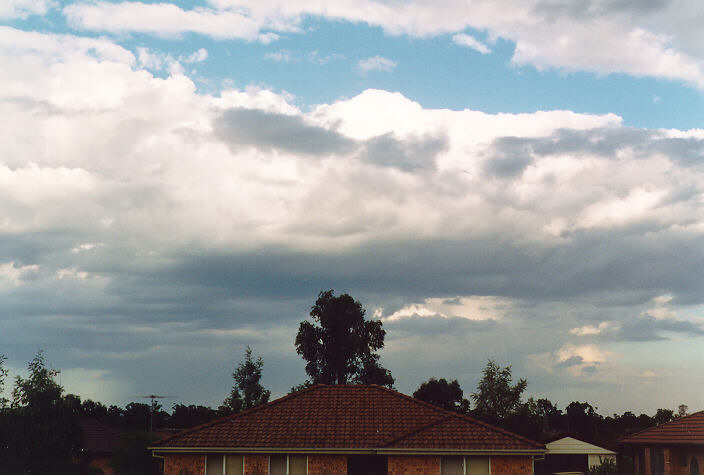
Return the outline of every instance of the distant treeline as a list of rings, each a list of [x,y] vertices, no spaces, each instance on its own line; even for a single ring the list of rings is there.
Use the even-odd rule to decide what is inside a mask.
[[[15,376],[11,399],[0,398],[0,474],[95,475],[101,472],[75,463],[81,460],[83,442],[79,422],[83,418],[93,418],[125,433],[123,446],[113,459],[116,475],[145,475],[153,472],[155,462],[145,447],[158,436],[150,431],[181,430],[205,423],[216,418],[251,408],[267,402],[271,393],[261,385],[263,360],[253,357],[251,348],[247,347],[244,359],[233,371],[233,387],[217,409],[200,405],[173,404],[169,413],[154,397],[151,404],[133,401],[122,408],[64,393],[64,388],[56,382],[57,371],[48,366],[41,350],[28,365],[28,378]],[[620,437],[685,415],[688,407],[681,405],[678,410],[660,409],[652,416],[629,412],[603,416],[590,403],[575,401],[562,410],[549,400],[523,397],[528,384],[524,378],[513,383],[511,366],[502,367],[489,359],[475,392],[466,398],[457,380],[429,378],[412,395],[428,403],[465,414],[539,441],[564,433],[606,447],[615,447]],[[346,293],[336,297],[332,290],[321,291],[310,314],[313,321],[301,322],[295,341],[296,350],[306,362],[307,380],[291,389],[295,392],[313,384],[377,384],[392,388],[395,381],[390,371],[381,365],[378,351],[384,347],[385,330],[380,320],[367,320],[362,305]],[[9,372],[2,367],[6,358],[0,354],[0,395]]]

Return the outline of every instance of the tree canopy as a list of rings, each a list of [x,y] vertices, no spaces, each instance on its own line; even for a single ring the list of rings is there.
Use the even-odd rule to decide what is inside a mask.
[[[452,410],[464,413],[468,411],[469,407],[469,401],[463,397],[463,392],[457,380],[456,379],[450,382],[443,378],[439,379],[431,378],[426,382],[422,383],[417,390],[413,393],[413,397],[448,410]]]
[[[393,386],[394,380],[390,372],[380,365],[377,351],[383,348],[385,333],[380,320],[365,320],[365,311],[361,304],[346,293],[336,297],[333,290],[320,292],[309,314],[315,322],[301,321],[295,341],[297,351],[307,363],[305,369],[312,383],[337,384],[377,384],[389,387]]]
[[[251,408],[268,402],[270,395],[270,391],[265,389],[260,382],[262,375],[263,361],[260,356],[255,360],[252,355],[252,350],[248,345],[245,352],[245,359],[238,366],[232,375],[235,383],[232,388],[230,395],[223,401],[223,405],[219,408],[221,413],[232,413]]]
[[[521,403],[521,396],[527,385],[526,379],[520,379],[516,384],[512,384],[512,377],[511,366],[501,368],[494,360],[489,360],[483,372],[483,376],[478,385],[477,392],[472,394],[471,397],[475,405],[475,414],[479,417],[492,423],[501,425],[507,417],[518,410]]]

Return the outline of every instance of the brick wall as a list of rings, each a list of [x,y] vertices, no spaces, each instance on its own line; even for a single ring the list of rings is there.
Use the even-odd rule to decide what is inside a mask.
[[[205,473],[205,455],[201,454],[174,454],[172,455],[166,455],[164,461],[164,475],[181,475],[180,470],[188,470],[187,475],[200,475]]]
[[[269,455],[244,455],[244,475],[268,475],[269,467]]]
[[[343,455],[308,455],[308,475],[347,475],[347,457]]]
[[[491,467],[491,475],[533,475],[533,468],[532,457],[528,456],[492,456],[490,461]]]
[[[436,456],[388,456],[388,475],[415,475],[426,474],[431,475],[440,473],[440,457]]]

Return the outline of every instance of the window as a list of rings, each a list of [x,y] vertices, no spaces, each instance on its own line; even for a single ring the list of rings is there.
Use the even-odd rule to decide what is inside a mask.
[[[441,457],[441,475],[464,475],[465,463],[464,457],[451,457]]]
[[[221,454],[208,454],[206,457],[206,475],[223,475],[224,456]]]
[[[485,456],[468,456],[468,457],[454,456],[456,457],[449,456],[445,457],[441,457],[441,475],[490,475],[489,457]]]
[[[244,475],[244,455],[226,455],[226,475]]]
[[[347,470],[347,475],[386,475],[388,472],[388,460],[386,456],[382,455],[350,455],[347,459],[348,463]]]
[[[243,455],[231,454],[226,455],[220,454],[208,454],[206,457],[206,475],[242,475],[244,459]]]
[[[489,457],[485,456],[471,456],[466,458],[467,475],[490,475]]]
[[[699,475],[699,467],[697,458],[693,457],[692,457],[690,465],[690,475]]]
[[[285,455],[271,455],[269,459],[269,475],[307,475],[307,456]]]

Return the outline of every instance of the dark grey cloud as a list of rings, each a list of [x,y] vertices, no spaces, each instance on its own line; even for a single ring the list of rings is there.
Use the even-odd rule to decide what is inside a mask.
[[[521,175],[525,169],[533,162],[533,147],[530,142],[523,138],[509,137],[503,137],[495,140],[492,145],[491,152],[491,158],[485,162],[484,170],[488,175],[500,178],[513,178]]]
[[[654,130],[638,129],[626,127],[608,127],[584,130],[561,129],[546,137],[531,138],[519,137],[501,137],[494,140],[485,154],[488,158],[485,165],[485,173],[494,176],[508,178],[519,176],[535,157],[563,154],[578,157],[587,154],[610,158],[616,161],[619,150],[630,149],[637,158],[651,157],[653,153],[659,153],[676,163],[686,166],[704,166],[704,140],[697,138],[681,138],[669,137],[663,132]]]
[[[217,137],[234,149],[248,146],[252,146],[265,151],[280,150],[293,153],[320,156],[325,155],[349,153],[357,148],[356,142],[334,131],[308,124],[300,115],[288,115],[269,112],[257,109],[229,109],[214,121],[214,128]]]
[[[623,322],[619,330],[615,333],[615,338],[625,341],[655,341],[669,339],[663,333],[671,332],[694,336],[704,336],[704,328],[689,321],[674,319],[657,319],[648,315],[640,317]]]
[[[409,172],[420,170],[431,170],[435,168],[435,157],[447,149],[448,143],[446,137],[419,137],[400,140],[390,133],[368,139],[365,143],[361,156],[363,160],[378,165],[397,168]]]

